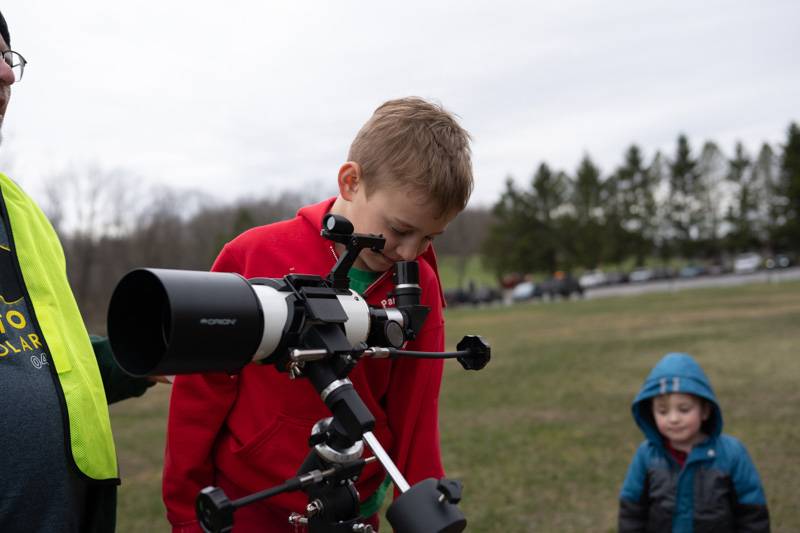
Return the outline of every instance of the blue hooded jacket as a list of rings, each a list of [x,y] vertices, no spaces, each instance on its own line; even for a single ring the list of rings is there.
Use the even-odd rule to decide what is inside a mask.
[[[758,532],[769,531],[769,518],[763,489],[757,472],[744,445],[734,437],[722,434],[723,422],[722,413],[708,378],[692,357],[681,353],[670,353],[661,359],[649,374],[632,404],[632,415],[646,438],[636,451],[623,485],[620,497],[619,532],[664,532],[697,533],[716,531],[737,531]],[[692,394],[706,400],[713,409],[703,428],[708,438],[691,449],[683,467],[669,454],[653,418],[651,405],[653,397],[672,393]]]

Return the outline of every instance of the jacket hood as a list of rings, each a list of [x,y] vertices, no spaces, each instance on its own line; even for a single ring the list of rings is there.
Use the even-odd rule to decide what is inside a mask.
[[[709,380],[700,366],[690,355],[683,353],[669,353],[658,362],[649,374],[632,404],[632,414],[637,424],[650,442],[661,445],[662,439],[654,421],[651,410],[651,399],[659,395],[669,393],[678,393],[691,394],[707,400],[712,406],[712,412],[709,421],[705,422],[703,427],[706,432],[715,437],[721,435],[723,424],[722,413]]]

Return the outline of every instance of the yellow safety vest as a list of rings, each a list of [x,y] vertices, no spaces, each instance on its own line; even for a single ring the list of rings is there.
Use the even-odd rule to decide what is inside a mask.
[[[0,173],[0,191],[7,216],[9,239],[21,270],[33,320],[37,322],[46,347],[57,373],[63,397],[62,406],[66,406],[72,457],[80,472],[93,479],[118,482],[118,470],[106,398],[100,374],[87,331],[67,279],[65,260],[62,247],[52,226],[41,210],[12,180]]]

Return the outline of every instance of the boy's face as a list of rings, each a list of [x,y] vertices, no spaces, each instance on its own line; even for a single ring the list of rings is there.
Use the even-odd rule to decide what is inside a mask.
[[[669,441],[673,448],[687,452],[705,437],[701,432],[702,423],[709,418],[711,410],[710,405],[694,395],[679,393],[672,393],[658,396],[653,399],[652,406],[653,415],[659,432]]]
[[[386,243],[382,252],[374,252],[366,248],[359,255],[354,266],[361,269],[376,272],[383,272],[391,268],[395,262],[414,260],[427,249],[434,238],[442,233],[457,213],[442,213],[434,202],[429,202],[419,193],[408,188],[377,188],[368,197],[363,183],[358,183],[350,190],[342,190],[344,201],[340,213],[347,217],[354,225],[355,232],[381,234],[385,237]]]

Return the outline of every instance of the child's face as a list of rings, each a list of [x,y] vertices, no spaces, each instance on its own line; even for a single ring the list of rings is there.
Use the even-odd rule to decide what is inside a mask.
[[[687,452],[705,437],[701,432],[702,423],[710,416],[710,406],[694,395],[679,393],[672,393],[658,396],[653,399],[652,406],[653,415],[659,432],[668,439],[673,448]]]
[[[382,252],[374,252],[368,249],[363,250],[354,264],[357,268],[377,272],[383,272],[391,268],[395,262],[414,260],[425,251],[435,237],[441,234],[457,213],[442,213],[434,203],[426,201],[420,194],[408,189],[382,188],[376,189],[367,197],[363,184],[354,192],[347,205],[346,215],[353,224],[356,232],[363,233],[383,234],[386,240],[385,246]]]

